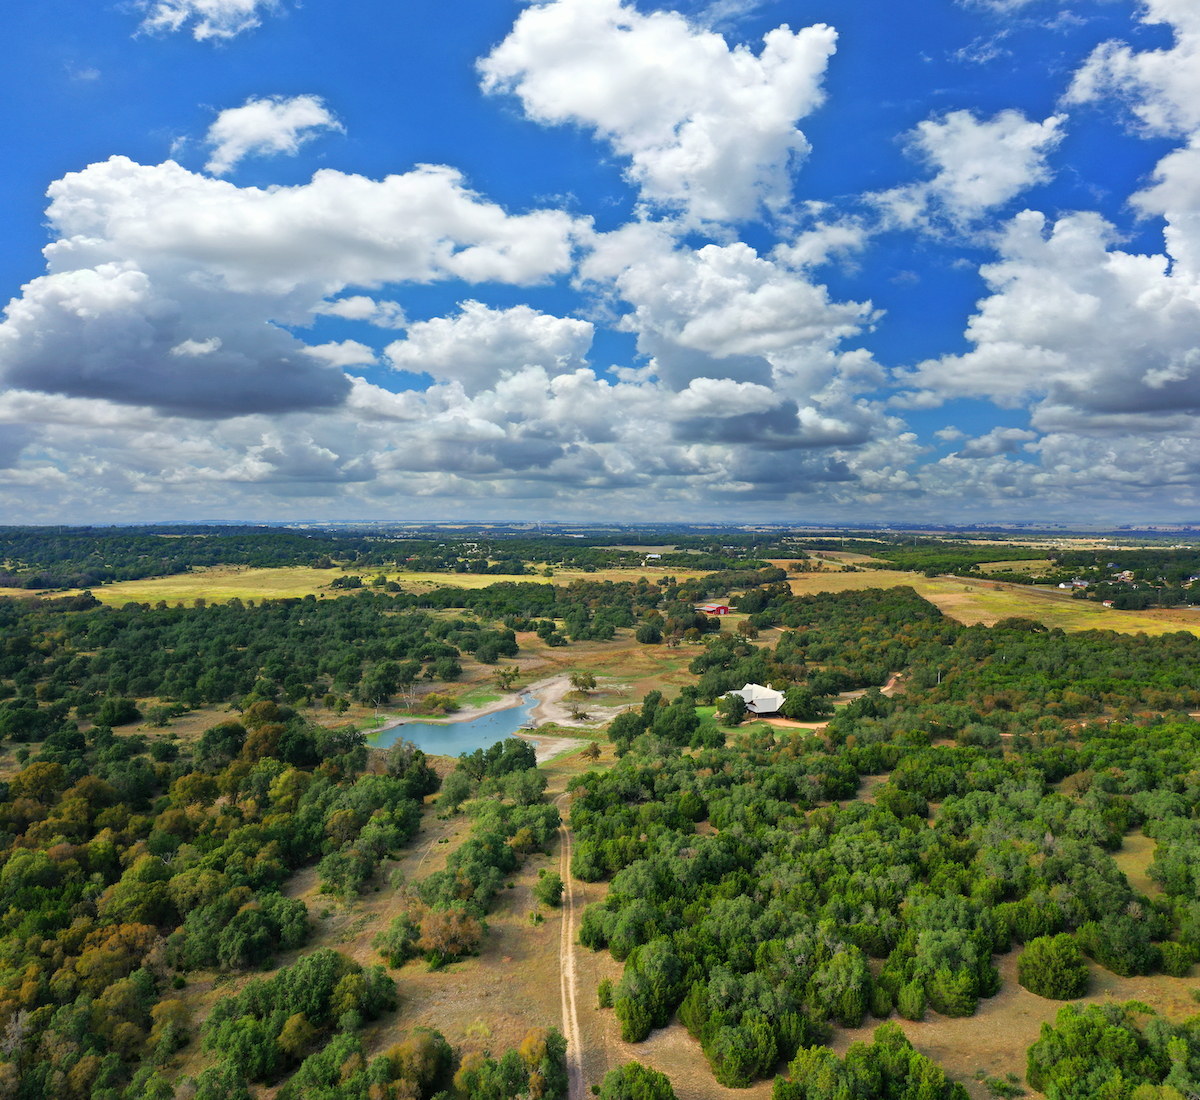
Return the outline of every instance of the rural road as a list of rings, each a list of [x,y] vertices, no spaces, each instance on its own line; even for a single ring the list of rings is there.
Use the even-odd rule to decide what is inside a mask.
[[[571,832],[565,823],[560,825],[559,832],[562,843],[560,855],[561,874],[564,885],[562,904],[563,913],[560,938],[560,983],[562,1003],[563,1033],[567,1043],[567,1063],[569,1082],[569,1100],[585,1100],[581,1038],[577,1014],[577,982],[575,970],[574,935],[574,895],[570,871],[571,855]],[[564,792],[556,801],[561,812],[567,796]]]

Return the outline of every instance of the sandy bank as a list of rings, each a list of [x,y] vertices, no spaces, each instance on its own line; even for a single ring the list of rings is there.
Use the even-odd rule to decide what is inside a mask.
[[[629,707],[628,703],[611,706],[600,706],[586,700],[579,703],[589,716],[584,720],[572,718],[573,706],[564,700],[573,690],[568,674],[558,674],[533,683],[525,690],[539,698],[539,703],[532,713],[532,719],[538,723],[551,721],[562,726],[584,729],[590,729],[607,722]]]

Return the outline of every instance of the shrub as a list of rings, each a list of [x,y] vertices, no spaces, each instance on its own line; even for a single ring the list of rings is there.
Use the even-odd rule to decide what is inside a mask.
[[[1160,966],[1161,956],[1159,948],[1150,942],[1149,930],[1145,921],[1136,920],[1125,914],[1105,917],[1101,922],[1090,921],[1078,928],[1077,939],[1083,952],[1110,971],[1124,977],[1151,973]]]
[[[1192,949],[1186,944],[1169,941],[1159,945],[1161,956],[1161,967],[1164,973],[1174,977],[1185,977],[1193,966],[1194,956]]]
[[[103,702],[95,719],[96,724],[110,727],[123,725],[138,721],[142,717],[133,699],[125,698],[109,698]]]
[[[610,1071],[605,1076],[599,1092],[600,1100],[677,1100],[669,1077],[634,1060],[621,1067]]]
[[[386,930],[379,933],[372,939],[372,947],[379,951],[391,967],[399,967],[418,954],[417,941],[421,930],[408,913],[402,913],[393,919]]]
[[[912,1021],[919,1021],[923,1019],[926,1011],[926,996],[923,984],[918,981],[913,981],[901,987],[898,997],[898,1009],[901,1016]]]
[[[553,907],[560,907],[564,888],[563,880],[557,872],[549,872],[540,877],[534,888],[534,894],[541,903]]]
[[[421,934],[416,943],[417,949],[423,952],[432,966],[438,966],[474,952],[482,936],[482,929],[478,921],[462,910],[433,911],[426,915],[421,924]]]
[[[1089,978],[1087,966],[1074,936],[1063,933],[1052,937],[1044,936],[1033,939],[1027,944],[1018,961],[1018,981],[1025,988],[1036,995],[1050,999],[1067,1000],[1082,996],[1086,991]]]

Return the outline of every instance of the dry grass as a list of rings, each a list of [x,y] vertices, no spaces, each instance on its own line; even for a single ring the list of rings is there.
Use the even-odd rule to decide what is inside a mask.
[[[1042,1023],[1052,1023],[1063,1002],[1039,998],[1017,984],[1018,948],[995,960],[1002,979],[1002,988],[995,997],[981,1001],[974,1017],[951,1019],[929,1012],[924,1021],[916,1023],[893,1016],[916,1048],[943,1066],[950,1077],[963,1083],[974,1100],[986,1100],[990,1095],[985,1086],[973,1078],[980,1068],[990,1077],[1003,1077],[1010,1072],[1017,1075],[1030,1096],[1041,1096],[1024,1084],[1027,1048],[1038,1039]],[[1173,1022],[1194,1016],[1196,1004],[1191,994],[1196,979],[1161,976],[1121,978],[1094,964],[1089,964],[1091,979],[1088,995],[1072,1003],[1121,1003],[1133,999],[1142,1001]],[[849,1031],[838,1029],[830,1046],[842,1056],[854,1040],[869,1041],[878,1021],[868,1018],[863,1028]]]
[[[788,579],[794,593],[837,592],[908,585],[950,617],[969,625],[980,623],[989,626],[1007,617],[1028,617],[1068,631],[1098,629],[1155,635],[1182,630],[1200,634],[1200,608],[1179,608],[1159,611],[1125,612],[1106,608],[1094,601],[1076,600],[1063,590],[1005,583],[991,579],[983,581],[953,577],[928,578],[918,573],[889,570],[867,570],[852,573],[830,572],[799,574]]]
[[[1154,859],[1157,843],[1153,838],[1145,836],[1139,830],[1126,835],[1124,839],[1122,849],[1113,855],[1114,862],[1125,875],[1133,889],[1152,898],[1162,894],[1162,887],[1148,875],[1148,870]]]
[[[190,605],[199,597],[210,603],[222,603],[232,599],[277,599],[312,595],[340,596],[356,590],[332,589],[331,582],[344,575],[360,575],[368,585],[381,572],[399,583],[405,592],[422,593],[441,587],[457,587],[474,590],[505,582],[528,582],[564,585],[578,579],[594,581],[635,581],[644,576],[654,583],[666,576],[681,577],[704,575],[700,571],[656,568],[599,569],[591,573],[580,570],[555,570],[549,578],[540,569],[536,575],[516,576],[473,574],[402,572],[375,569],[353,570],[323,570],[307,567],[256,568],[233,566],[216,566],[170,577],[154,578],[98,586],[90,591],[104,604],[119,607],[129,602],[154,604],[160,601]],[[0,596],[27,597],[35,594],[27,589],[0,588]],[[74,591],[37,593],[52,597],[79,594]]]
[[[988,575],[1007,572],[1037,576],[1050,571],[1054,566],[1048,559],[1042,558],[1005,561],[1000,561],[980,564],[979,568],[981,572]]]
[[[331,593],[330,582],[344,574],[339,570],[321,570],[308,567],[260,568],[217,566],[174,576],[115,583],[91,589],[96,598],[107,605],[120,607],[128,602],[151,603],[165,600],[168,604],[183,603],[190,607],[198,597],[212,603],[222,603],[234,598],[247,599],[302,597],[309,594]],[[0,589],[0,595],[31,595],[27,590]]]

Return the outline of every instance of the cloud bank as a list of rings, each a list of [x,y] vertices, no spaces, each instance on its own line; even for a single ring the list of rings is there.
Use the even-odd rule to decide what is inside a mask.
[[[475,69],[480,91],[512,127],[581,129],[598,158],[617,157],[637,206],[627,223],[593,222],[576,195],[503,205],[451,164],[414,164],[381,178],[324,167],[294,186],[238,186],[236,172],[251,157],[312,157],[311,141],[345,127],[319,95],[233,97],[207,130],[205,167],[110,156],[49,185],[47,266],[8,303],[0,331],[0,500],[30,519],[172,515],[252,516],[604,514],[646,520],[693,516],[790,520],[809,511],[864,520],[1073,509],[1200,504],[1200,111],[1200,19],[1185,0],[1149,0],[1143,18],[1172,28],[1172,46],[1142,51],[1116,40],[1087,49],[1042,109],[920,105],[888,137],[910,154],[912,178],[815,201],[804,190],[821,111],[840,60],[837,28],[777,26],[744,43],[712,26],[760,5],[715,4],[697,19],[611,0],[546,0],[526,6]],[[954,256],[956,278],[980,280],[974,309],[962,311],[962,344],[899,362],[879,350],[892,318],[852,281],[897,242]],[[1122,201],[1150,246],[1076,194],[1075,206],[1041,200],[1060,178],[1075,129],[1100,116],[1173,146]],[[276,7],[248,0],[161,0],[143,5],[145,30],[229,42]],[[876,286],[925,292],[901,273]]]

